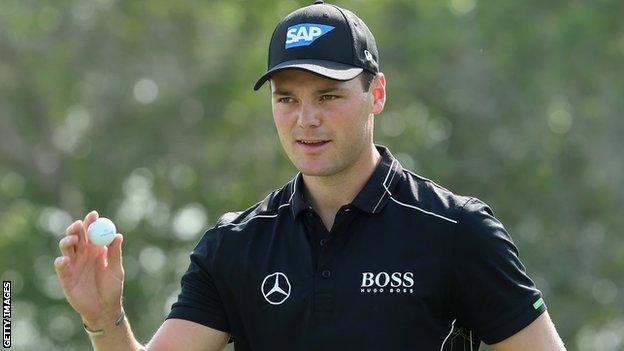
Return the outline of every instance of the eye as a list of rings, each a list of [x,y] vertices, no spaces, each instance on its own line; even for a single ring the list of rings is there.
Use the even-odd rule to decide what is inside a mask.
[[[278,98],[277,101],[279,103],[289,103],[294,102],[294,99],[290,97],[280,97],[282,98]]]
[[[321,100],[327,101],[328,100],[334,100],[339,98],[339,96],[335,95],[322,95],[321,98]]]

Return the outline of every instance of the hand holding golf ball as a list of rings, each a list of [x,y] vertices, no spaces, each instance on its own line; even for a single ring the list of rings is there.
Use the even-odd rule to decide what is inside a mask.
[[[119,234],[113,222],[106,218],[99,218],[98,212],[94,210],[88,213],[83,220],[76,220],[67,227],[65,235],[59,242],[59,248],[62,254],[54,260],[54,265],[59,281],[67,300],[74,310],[80,314],[83,321],[91,330],[99,330],[105,326],[113,324],[122,308],[122,300],[124,276],[124,271],[122,261],[122,248],[123,236]]]
[[[117,231],[115,226],[113,222],[109,219],[104,217],[100,217],[89,225],[87,232],[88,232],[89,241],[96,245],[102,246],[109,245],[113,240]]]

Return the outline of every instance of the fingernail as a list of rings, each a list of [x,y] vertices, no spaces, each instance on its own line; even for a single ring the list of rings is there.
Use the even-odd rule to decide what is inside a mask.
[[[57,257],[55,260],[55,264],[58,265],[62,264],[64,261],[64,257]]]

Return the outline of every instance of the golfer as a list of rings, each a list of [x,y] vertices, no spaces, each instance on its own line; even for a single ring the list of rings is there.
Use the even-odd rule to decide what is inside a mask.
[[[386,79],[379,69],[379,57],[374,37],[363,21],[350,11],[321,1],[288,14],[277,26],[270,40],[268,70],[253,87],[270,86],[273,117],[283,149],[299,172],[286,184],[244,211],[224,214],[202,237],[190,255],[189,267],[181,279],[181,292],[161,327],[144,347],[134,337],[123,308],[122,234],[118,234],[108,248],[91,245],[84,230],[99,216],[95,211],[69,226],[59,245],[62,255],[54,263],[68,302],[81,316],[95,350],[205,351],[220,350],[230,341],[239,350],[477,350],[482,342],[492,345],[490,350],[566,350],[549,317],[544,298],[526,273],[512,239],[487,205],[476,198],[457,195],[403,167],[386,147],[373,143],[374,117],[382,112],[386,99]]]

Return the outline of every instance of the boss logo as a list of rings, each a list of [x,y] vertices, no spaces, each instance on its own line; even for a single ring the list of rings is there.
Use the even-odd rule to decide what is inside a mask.
[[[394,272],[390,273],[384,272],[375,273],[371,272],[362,272],[361,293],[381,293],[385,292],[396,293],[413,293],[414,280],[413,276],[413,272]]]

